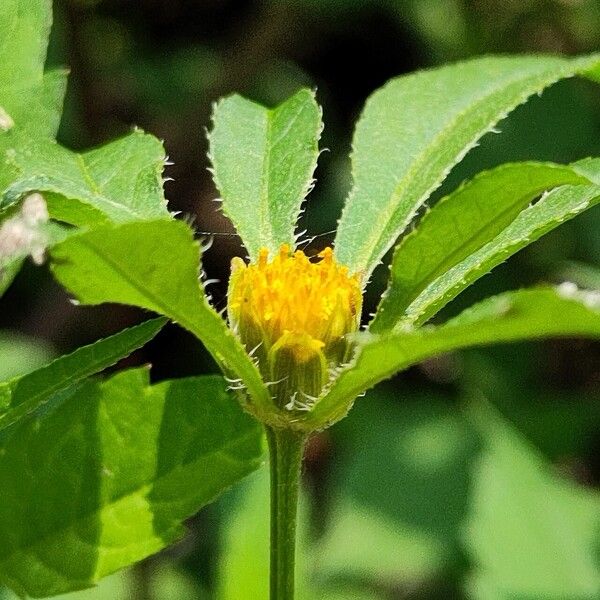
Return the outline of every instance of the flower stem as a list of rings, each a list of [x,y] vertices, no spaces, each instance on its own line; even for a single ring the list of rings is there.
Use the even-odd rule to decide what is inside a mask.
[[[300,475],[303,451],[306,439],[306,434],[284,429],[274,429],[266,427],[270,456],[271,521],[270,572],[270,600],[293,600],[295,587],[294,581],[295,567],[296,527]]]

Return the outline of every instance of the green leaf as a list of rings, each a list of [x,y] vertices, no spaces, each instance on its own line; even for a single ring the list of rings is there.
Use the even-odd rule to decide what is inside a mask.
[[[10,379],[23,375],[32,371],[48,362],[53,358],[54,352],[47,342],[21,334],[15,331],[0,330],[0,381],[4,381]]]
[[[15,125],[6,131],[0,130],[0,148],[5,149],[10,142],[12,136],[18,131],[25,131],[34,138],[53,138],[59,127],[67,81],[68,72],[64,70],[54,70],[45,73],[41,80],[21,87],[6,87],[0,91],[0,107]]]
[[[14,144],[15,135],[20,139],[26,132],[35,137],[53,137],[58,129],[67,79],[67,71],[57,70],[44,74],[44,65],[52,17],[51,0],[4,0],[0,5],[0,190],[4,190],[19,175],[14,166],[6,162],[5,152]]]
[[[365,401],[357,404],[349,417],[332,429],[331,433],[341,446],[336,455],[329,512],[331,521],[314,553],[319,576],[335,581],[343,578],[372,584],[384,581],[398,589],[411,589],[415,598],[431,598],[435,589],[442,599],[442,583],[460,563],[459,542],[468,505],[470,482],[469,473],[476,455],[477,439],[468,423],[447,396],[430,393],[420,393],[392,386],[369,393]]]
[[[163,146],[157,139],[136,129],[126,137],[96,149],[80,154],[69,151],[51,140],[36,139],[15,136],[12,140],[16,143],[7,150],[8,162],[19,174],[16,180],[4,191],[3,204],[10,204],[31,191],[49,192],[63,196],[60,201],[53,201],[48,204],[51,217],[81,226],[88,226],[110,221],[119,223],[128,221],[153,219],[169,215],[163,193],[161,175],[165,158]],[[77,204],[83,205],[81,210],[77,210]]]
[[[4,85],[18,85],[25,82],[41,79],[46,56],[46,51],[52,18],[51,0],[3,0],[0,10],[0,81]]]
[[[0,487],[3,491],[0,503],[0,579],[19,593],[40,597],[88,587],[103,577],[156,552],[183,535],[182,521],[262,463],[262,428],[227,394],[221,377],[202,377],[163,382],[150,387],[146,369],[122,372],[103,383],[88,381],[62,402],[0,434]]]
[[[58,392],[112,365],[149,341],[158,333],[165,323],[163,318],[149,320],[109,337],[78,349],[71,354],[60,357],[46,366],[25,375],[0,384],[0,431],[13,424],[23,417],[35,411],[43,404],[47,402]]]
[[[215,182],[222,196],[224,212],[233,222],[251,258],[255,260],[261,247],[265,247],[272,253],[276,253],[282,243],[295,247],[295,228],[302,202],[310,189],[318,155],[318,142],[322,128],[320,109],[315,100],[314,92],[303,89],[276,108],[269,109],[236,95],[221,100],[214,108],[214,128],[210,135],[210,150]]]
[[[67,72],[58,70],[44,74],[44,66],[52,18],[52,0],[3,0],[0,6],[0,113],[8,116],[10,121],[18,127],[28,129],[37,136],[46,135],[51,136],[55,134],[58,127],[66,84]],[[4,135],[0,129],[0,147],[2,147]]]
[[[600,185],[600,158],[589,157],[575,162],[569,166],[576,172],[597,185]]]
[[[52,598],[55,600],[130,600],[132,587],[134,589],[135,583],[129,572],[120,572],[105,578],[95,587],[65,594],[61,594]],[[0,589],[0,600],[23,600],[6,588]]]
[[[0,192],[12,183],[19,174],[15,166],[8,162],[6,153],[9,148],[14,146],[15,138],[22,139],[29,135],[36,137],[53,137],[58,130],[67,80],[67,71],[59,70],[44,73],[44,64],[52,19],[51,0],[3,0],[0,4]],[[0,266],[0,296],[5,291],[20,268],[22,261],[17,258]]]
[[[403,238],[394,253],[391,269],[391,276],[387,291],[369,328],[372,332],[381,332],[394,327],[410,305],[431,283],[484,246],[503,231],[531,201],[550,188],[565,184],[582,184],[590,182],[567,166],[530,162],[504,165],[481,174],[438,202],[420,221],[415,231]]]
[[[518,434],[499,419],[490,406],[474,404],[469,411],[485,441],[485,449],[475,471],[471,512],[465,531],[466,546],[477,567],[477,584],[473,585],[471,597],[482,600],[493,597],[503,600],[518,598],[537,600],[594,599],[600,597],[600,572],[594,551],[600,522],[600,496],[596,492],[582,488],[557,476],[540,456]]]
[[[499,235],[433,280],[409,306],[396,326],[401,328],[405,324],[419,324],[426,321],[467,287],[517,252],[559,225],[600,202],[600,187],[595,185],[562,186],[550,192],[534,204],[521,212],[512,223],[502,230]]]
[[[355,358],[339,375],[325,391],[308,418],[308,423],[334,422],[346,414],[353,399],[370,387],[402,370],[436,355],[468,347],[557,336],[587,336],[600,339],[600,314],[598,294],[594,292],[581,292],[564,287],[557,290],[550,288],[542,288],[505,293],[488,299],[475,305],[440,327],[430,326],[415,330],[401,331],[374,336],[368,333],[360,345]]]
[[[183,222],[167,219],[96,228],[92,231],[72,236],[51,251],[52,270],[57,279],[84,304],[96,304],[114,302],[139,306],[167,316],[200,339],[220,365],[242,379],[256,405],[271,405],[271,399],[256,367],[224,320],[210,305],[199,282],[200,250],[189,227]]]
[[[573,59],[548,56],[485,57],[435,69],[415,73],[392,80],[370,98],[357,125],[353,142],[353,164],[354,186],[342,213],[335,245],[337,260],[349,267],[351,272],[362,272],[366,281],[377,264],[413,219],[417,211],[443,180],[450,170],[481,137],[509,112],[529,97],[560,79],[592,68],[600,62],[598,55]]]

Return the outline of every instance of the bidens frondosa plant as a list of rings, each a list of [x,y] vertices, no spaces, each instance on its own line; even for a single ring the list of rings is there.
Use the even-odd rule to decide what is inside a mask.
[[[146,369],[126,371],[103,382],[85,379],[152,338],[165,321],[153,320],[59,359],[50,366],[0,386],[0,580],[24,595],[47,596],[90,586],[104,576],[160,550],[179,536],[182,521],[261,464],[264,431],[269,443],[271,478],[271,599],[293,599],[296,508],[303,447],[308,437],[345,416],[357,397],[381,381],[427,358],[469,346],[553,336],[600,336],[598,292],[547,286],[508,292],[482,301],[447,321],[429,322],[468,286],[537,238],[600,201],[600,159],[588,158],[569,165],[533,161],[507,164],[479,174],[424,210],[429,197],[463,155],[516,106],[561,78],[577,75],[600,80],[600,56],[565,58],[548,56],[488,57],[396,78],[371,96],[355,129],[352,158],[353,187],[342,212],[332,248],[297,249],[297,225],[302,203],[313,185],[322,115],[311,90],[302,90],[272,110],[235,95],[216,104],[210,140],[210,157],[224,212],[234,224],[244,247],[233,261],[225,316],[214,308],[201,277],[201,249],[190,226],[169,214],[162,188],[163,148],[155,138],[138,131],[105,147],[78,155],[54,142],[65,72],[44,73],[41,58],[47,27],[32,35],[32,23],[50,23],[48,1],[15,0],[7,7],[11,43],[0,44],[0,64],[20,66],[0,70],[0,226],[14,228],[32,194],[42,194],[52,228],[32,255],[41,261],[45,251],[55,276],[81,304],[112,302],[134,305],[165,316],[194,334],[215,358],[246,412],[228,395],[224,376],[207,376],[150,384]],[[364,315],[361,295],[375,269],[392,248],[389,283],[373,317]],[[0,252],[0,293],[33,250],[26,244],[10,244]],[[59,440],[68,440],[69,460],[47,460]]]
[[[264,380],[269,382],[273,396],[280,408],[291,410],[310,410],[334,370],[350,357],[352,343],[349,334],[357,331],[360,323],[362,299],[359,275],[349,275],[347,267],[337,264],[331,248],[325,248],[312,262],[301,249],[293,252],[288,244],[282,244],[277,254],[271,258],[267,248],[260,249],[257,263],[247,265],[238,257],[233,258],[228,297],[228,313],[230,325],[256,360]]]

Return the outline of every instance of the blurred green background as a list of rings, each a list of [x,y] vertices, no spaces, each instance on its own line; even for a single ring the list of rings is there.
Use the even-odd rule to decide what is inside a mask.
[[[312,441],[307,453],[301,549],[301,599],[377,599],[572,600],[600,598],[600,344],[579,340],[559,340],[467,352],[430,361],[405,373],[358,401],[349,418]],[[207,171],[205,128],[210,127],[211,103],[233,90],[273,105],[301,86],[316,87],[326,121],[316,187],[309,198],[303,224],[319,249],[329,242],[350,181],[348,155],[353,124],[366,97],[389,78],[413,70],[486,53],[545,52],[576,53],[597,50],[600,44],[600,1],[592,0],[187,0],[56,0],[50,62],[73,70],[59,140],[73,149],[98,145],[138,125],[163,139],[173,165],[168,167],[166,190],[172,210],[180,211],[215,239],[204,265],[210,277],[227,281],[229,259],[241,245],[214,202],[217,195]],[[264,468],[190,521],[188,536],[169,550],[103,582],[98,589],[69,595],[73,600],[256,599],[266,598],[267,542],[267,485]],[[43,269],[27,266],[0,303],[0,379],[34,368],[54,356],[140,320],[140,312],[124,307],[76,308]],[[500,124],[501,135],[488,135],[453,172],[437,197],[480,170],[509,160],[542,159],[565,162],[600,153],[600,88],[580,80],[563,82],[521,107]],[[596,208],[559,228],[484,278],[445,311],[445,316],[486,295],[535,283],[569,281],[600,290],[600,211]],[[147,347],[119,366],[151,362],[156,380],[217,370],[193,337],[170,325]],[[224,306],[225,282],[211,288],[216,305]],[[365,312],[375,308],[378,290],[374,285]],[[381,288],[385,271],[375,275]]]

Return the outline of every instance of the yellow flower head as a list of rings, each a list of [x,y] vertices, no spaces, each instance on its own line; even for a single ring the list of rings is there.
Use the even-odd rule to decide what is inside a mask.
[[[292,253],[288,244],[283,244],[277,255],[270,260],[268,250],[262,249],[256,264],[247,265],[239,258],[233,258],[229,289],[228,310],[230,323],[250,351],[255,349],[263,374],[271,378],[284,377],[293,378],[291,371],[306,370],[313,373],[312,364],[319,365],[320,376],[309,386],[312,393],[318,392],[325,379],[328,362],[341,362],[347,351],[347,343],[343,336],[358,329],[362,299],[359,276],[349,276],[347,268],[336,263],[331,248],[324,249],[313,263],[300,249]]]

